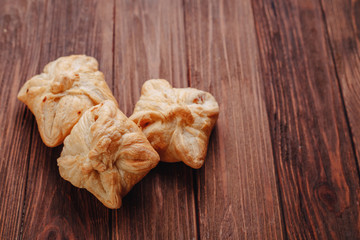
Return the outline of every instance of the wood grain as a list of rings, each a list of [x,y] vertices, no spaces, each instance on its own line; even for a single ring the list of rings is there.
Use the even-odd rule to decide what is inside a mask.
[[[342,92],[351,129],[356,151],[357,159],[360,160],[360,127],[359,123],[360,115],[360,60],[360,1],[349,0],[345,1],[333,0],[335,1],[321,1],[329,37],[333,53],[333,57],[335,62],[337,75],[340,81]],[[358,161],[359,166],[360,168],[360,162]]]
[[[79,189],[64,180],[60,177],[56,161],[60,154],[62,146],[52,149],[45,146],[41,140],[36,125],[34,125],[27,183],[26,190],[22,238],[27,239],[109,239],[109,210],[105,207],[93,196],[85,190]],[[112,66],[113,12],[113,3],[96,1],[70,1],[57,0],[48,2],[44,11],[46,15],[42,32],[40,32],[41,40],[36,47],[41,49],[38,72],[42,71],[45,64],[59,57],[74,54],[86,54],[97,58],[100,65],[100,70],[104,72],[107,83],[112,87]],[[31,28],[37,28],[37,24]]]
[[[185,0],[185,15],[190,85],[212,93],[218,101],[220,106],[220,116],[212,136],[205,165],[197,174],[198,195],[197,199],[199,210],[200,235],[201,239],[283,239],[283,230],[279,203],[269,127],[266,113],[262,82],[260,78],[260,68],[256,37],[250,1],[210,1],[209,2]]]
[[[112,0],[108,1],[92,0],[1,0],[0,8],[0,239],[360,239],[360,183],[359,178],[360,136],[359,111],[360,73],[360,4],[358,0],[290,0],[286,1],[276,0]],[[181,163],[161,163],[130,191],[119,210],[109,210],[86,190],[75,188],[59,176],[56,160],[63,146],[51,149],[42,144],[33,115],[16,97],[21,85],[32,76],[41,72],[45,64],[59,57],[71,54],[87,54],[96,58],[124,113],[129,117],[139,97],[142,83],[149,78],[166,78],[176,87],[195,87],[212,93],[220,104],[220,117],[212,134],[205,164],[200,170],[194,170]]]
[[[319,2],[310,0],[298,1],[273,1],[253,0],[253,8],[255,19],[262,65],[262,77],[265,88],[267,107],[270,123],[271,133],[282,197],[287,237],[291,239],[359,239],[359,178],[357,174],[355,158],[351,144],[350,138],[329,46],[326,37],[326,31]]]
[[[1,2],[0,7],[0,79],[1,83],[0,94],[0,119],[1,123],[0,134],[0,180],[1,184],[0,195],[0,239],[17,239],[21,230],[21,219],[23,211],[23,203],[25,192],[25,188],[27,181],[26,176],[28,168],[28,162],[31,133],[31,127],[33,123],[33,117],[29,110],[20,102],[16,98],[18,90],[28,77],[32,75],[36,72],[39,59],[40,51],[36,46],[40,39],[41,26],[37,29],[32,29],[32,23],[36,22],[41,25],[44,21],[44,1],[20,1],[6,0]]]
[[[115,53],[114,58],[115,96],[119,101],[120,109],[129,117],[132,113],[134,107],[140,96],[141,87],[144,81],[153,78],[164,78],[171,82],[175,87],[187,87],[186,51],[185,47],[183,10],[182,1],[166,0],[149,1],[141,0],[117,0],[115,18]],[[125,198],[121,209],[113,212],[112,225],[113,239],[197,239],[192,170],[181,163],[171,164],[160,163],[156,168],[139,183],[133,189]]]

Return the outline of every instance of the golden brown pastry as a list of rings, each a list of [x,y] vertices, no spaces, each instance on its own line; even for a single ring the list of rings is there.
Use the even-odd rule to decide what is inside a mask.
[[[87,109],[105,100],[109,99],[117,103],[105,81],[103,73],[98,70],[98,62],[94,58],[83,55],[71,55],[73,56],[61,57],[46,65],[42,73],[33,77],[25,83],[19,92],[18,99],[25,103],[35,115],[42,140],[47,146],[52,147],[59,145],[70,132],[72,128]]]
[[[136,104],[133,115],[130,118],[141,128],[151,144],[160,155],[161,161],[170,162],[175,162],[182,161],[189,166],[193,168],[199,168],[203,165],[206,154],[209,137],[211,132],[218,117],[219,109],[218,105],[214,97],[209,93],[192,88],[173,88],[166,80],[158,79],[146,81],[142,87],[140,100]]]
[[[106,206],[110,208],[119,208],[121,205],[122,197],[128,193],[132,187],[146,175],[150,170],[156,166],[159,160],[159,156],[149,143],[145,136],[139,128],[121,112],[113,102],[108,100],[87,110],[73,128],[70,135],[65,138],[64,147],[58,162],[60,174],[65,180],[69,181],[75,186],[81,188],[85,188],[93,194]]]

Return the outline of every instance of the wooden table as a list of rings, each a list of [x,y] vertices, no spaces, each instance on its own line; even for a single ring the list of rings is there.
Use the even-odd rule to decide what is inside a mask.
[[[112,1],[48,0],[0,0],[0,123],[0,239],[7,239],[111,239],[360,239],[359,173],[360,138],[360,0],[354,0],[168,0],[116,0]],[[221,113],[211,137],[205,166],[196,171],[181,163],[173,164],[161,163],[144,178],[125,198],[120,210],[108,210],[86,190],[75,188],[59,176],[56,160],[63,147],[48,148],[41,141],[33,115],[15,96],[25,81],[42,70],[45,64],[61,56],[71,54],[87,54],[97,58],[122,111],[129,116],[139,96],[142,83],[149,78],[166,78],[176,87],[194,87],[211,92],[219,102]]]

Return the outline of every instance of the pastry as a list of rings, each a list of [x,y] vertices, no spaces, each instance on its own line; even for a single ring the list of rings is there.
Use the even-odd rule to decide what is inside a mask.
[[[91,107],[98,104],[103,101],[109,99],[117,103],[105,81],[103,73],[98,70],[98,62],[94,58],[83,55],[71,55],[73,56],[61,57],[46,65],[42,73],[33,77],[25,83],[18,93],[18,99],[25,103],[35,115],[42,140],[47,146],[52,147],[60,145],[84,112]]]
[[[199,168],[203,165],[206,155],[208,142],[210,134],[218,117],[219,111],[218,104],[213,96],[209,93],[192,88],[173,88],[166,80],[157,79],[146,81],[142,87],[140,100],[136,104],[133,115],[130,117],[142,130],[154,148],[160,155],[161,161],[170,162],[175,162],[182,161],[189,166],[193,168]]]
[[[156,166],[159,160],[159,156],[150,144],[140,129],[120,111],[112,101],[107,100],[98,105],[87,110],[73,128],[70,135],[67,136],[64,141],[64,147],[58,162],[60,174],[65,180],[69,181],[75,186],[81,188],[85,188],[93,194],[107,207],[115,209],[121,207],[122,197],[128,193],[132,187],[146,175],[150,170]]]

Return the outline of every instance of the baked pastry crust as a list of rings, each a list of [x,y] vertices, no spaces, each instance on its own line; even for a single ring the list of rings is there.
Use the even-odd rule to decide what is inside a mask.
[[[75,186],[81,188],[85,188],[93,194],[107,207],[115,209],[121,207],[122,197],[128,193],[132,187],[146,175],[150,170],[156,166],[159,161],[159,156],[149,143],[145,136],[139,128],[121,112],[113,102],[108,100],[87,110],[73,128],[70,135],[65,138],[63,151],[58,159],[58,163],[60,174],[65,180],[69,181]]]
[[[109,99],[117,103],[104,79],[103,73],[98,70],[98,63],[96,59],[83,55],[71,55],[73,56],[61,57],[54,61],[47,64],[42,73],[33,77],[25,83],[18,93],[18,99],[26,104],[36,117],[39,131],[42,139],[45,144],[50,147],[54,147],[62,143],[64,139],[69,133],[84,112],[91,107],[98,104],[103,101]]]
[[[209,93],[192,88],[173,88],[166,80],[160,79],[153,79],[145,82],[142,88],[140,100],[136,104],[133,115],[130,117],[142,130],[152,145],[159,154],[162,161],[169,162],[175,162],[182,161],[189,166],[193,168],[200,168],[203,164],[206,156],[209,137],[219,114],[219,109],[218,104],[213,96]]]

